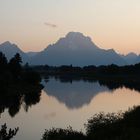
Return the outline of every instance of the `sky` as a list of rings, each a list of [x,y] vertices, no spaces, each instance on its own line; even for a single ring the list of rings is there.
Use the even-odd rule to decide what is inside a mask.
[[[126,54],[129,52],[134,52],[140,55],[140,0],[0,0],[0,43],[3,43],[5,41],[10,41],[16,44],[24,51],[40,51],[45,48],[50,44],[55,43],[60,37],[64,37],[68,32],[73,31],[80,32],[87,36],[90,36],[95,44],[104,49],[109,49],[113,48],[118,52],[122,54]]]

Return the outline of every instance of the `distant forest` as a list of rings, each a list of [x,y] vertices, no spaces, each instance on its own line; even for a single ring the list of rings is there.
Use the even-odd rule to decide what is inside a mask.
[[[101,86],[102,85],[106,86],[110,89],[114,89],[124,87],[129,88],[133,90],[134,88],[136,91],[140,91],[140,62],[139,64],[123,66],[119,66],[112,64],[113,65],[103,66],[97,66],[99,67],[94,66],[76,67],[71,66],[73,65],[67,66],[54,67],[46,65],[44,66],[34,66],[33,69],[42,75],[45,79],[50,79],[48,78],[52,77],[61,81],[62,82],[68,82],[72,83],[73,81],[77,81],[82,80],[90,82],[99,82]]]
[[[140,62],[139,64],[131,65],[122,66],[118,66],[114,64],[106,66],[98,66],[98,67],[93,65],[89,66],[81,67],[73,67],[72,65],[68,66],[59,66],[59,67],[44,65],[38,66],[34,66],[33,69],[42,74],[49,75],[59,75],[63,76],[84,77],[102,77],[111,76],[115,77],[122,76],[134,76],[136,75],[138,79],[138,77],[140,74]]]

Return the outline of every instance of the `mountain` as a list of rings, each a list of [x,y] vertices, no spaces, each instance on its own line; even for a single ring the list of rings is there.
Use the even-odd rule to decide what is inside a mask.
[[[1,44],[0,45],[0,51],[4,53],[8,60],[12,58],[16,53],[19,53],[21,56],[24,64],[25,63],[29,60],[29,59],[26,53],[25,53],[21,50],[19,49],[17,45],[13,44],[8,41],[5,42]]]
[[[54,44],[50,45],[42,51],[40,52],[28,52],[26,53],[21,50],[16,44],[13,44],[8,41],[1,44],[0,45],[0,52],[1,50],[5,54],[8,59],[8,60],[13,57],[16,53],[20,53],[22,57],[24,63],[29,62],[29,64],[34,65],[44,65],[46,64],[54,66],[67,65],[79,66],[96,65],[96,66],[103,65],[116,64],[122,66],[120,65],[133,64],[140,63],[140,54],[138,57],[138,55],[134,53],[130,53],[127,55],[121,55],[117,53],[112,49],[107,50],[99,48],[98,46],[93,43],[90,37],[85,36],[81,33],[77,32],[69,32],[65,37],[61,38]]]
[[[51,45],[50,45],[45,49],[37,54],[38,55],[33,56],[30,62],[30,64],[35,65],[46,64],[55,66],[64,65],[68,65],[79,66],[94,65],[98,66],[99,65],[105,65],[114,64],[121,65],[125,65],[126,63],[123,58],[112,49],[108,50],[105,50],[100,48],[93,43],[90,37],[85,36],[81,33],[77,32],[70,32],[64,38],[60,38],[55,44]]]
[[[132,65],[130,64],[135,64],[139,62],[140,62],[139,60],[138,62],[138,55],[134,53],[130,52],[132,53],[130,53],[126,55],[122,55],[122,58],[128,63],[126,64]]]
[[[29,57],[31,57],[35,56],[38,52],[34,52],[31,51],[26,53]]]
[[[138,63],[140,63],[140,55],[138,55],[137,60],[136,58],[135,64]]]

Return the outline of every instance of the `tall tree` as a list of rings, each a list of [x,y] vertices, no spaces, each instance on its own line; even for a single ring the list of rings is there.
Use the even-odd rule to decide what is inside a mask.
[[[0,53],[0,72],[2,72],[6,70],[7,64],[7,59],[3,53],[1,51]]]
[[[18,78],[20,76],[22,69],[21,62],[22,64],[22,59],[19,53],[16,53],[14,57],[9,61],[9,68],[15,78]]]

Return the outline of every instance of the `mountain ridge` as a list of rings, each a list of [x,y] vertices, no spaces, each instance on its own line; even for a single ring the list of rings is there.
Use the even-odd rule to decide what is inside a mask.
[[[21,56],[23,60],[23,62],[24,62],[28,61],[28,57],[26,53],[21,50],[16,44],[9,42],[11,41],[7,41],[1,44],[0,45],[0,51],[4,53],[8,60],[12,58],[16,53],[19,53]]]
[[[106,50],[99,47],[92,41],[90,37],[86,36],[79,32],[69,32],[66,36],[59,39],[56,43],[49,45],[43,50],[39,52],[28,52],[26,53],[20,49],[17,45],[7,41],[1,44],[0,45],[0,51],[2,51],[6,56],[9,60],[15,53],[20,53],[23,58],[24,63],[29,62],[29,64],[34,65],[44,65],[46,64],[55,66],[64,65],[71,65],[78,66],[97,65],[95,66],[112,64],[121,65],[134,64],[140,62],[140,56],[139,56],[134,53],[130,53],[127,55],[121,55],[117,53],[114,49],[110,49]]]
[[[30,63],[34,65],[37,64],[42,64],[55,65],[57,66],[62,65],[71,65],[71,64],[75,66],[96,65],[106,65],[111,64],[113,63],[118,65],[122,65],[126,64],[124,60],[113,50],[112,49],[108,50],[102,49],[95,45],[92,41],[90,37],[85,36],[81,33],[75,32],[69,32],[65,37],[61,38],[54,44],[50,45],[45,49],[37,54],[30,62]]]

